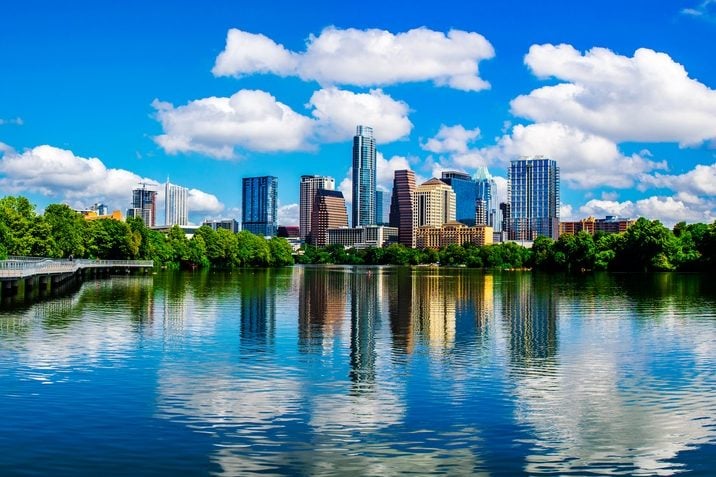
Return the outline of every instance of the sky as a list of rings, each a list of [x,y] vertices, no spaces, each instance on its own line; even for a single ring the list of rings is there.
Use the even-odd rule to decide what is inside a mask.
[[[677,222],[713,222],[716,215],[716,0],[650,1],[482,1],[342,2],[235,1],[109,2],[28,0],[3,4],[0,34],[0,195],[27,195],[41,211],[47,204],[62,202],[81,209],[101,200],[115,210],[129,207],[132,189],[142,182],[160,184],[167,181],[189,188],[190,220],[227,217],[240,219],[241,177],[275,175],[279,180],[279,224],[298,224],[299,176],[306,174],[332,175],[349,202],[352,137],[358,124],[373,126],[378,144],[378,188],[391,191],[393,170],[411,168],[422,181],[449,169],[474,173],[478,166],[488,165],[504,195],[508,161],[524,156],[542,155],[557,160],[561,174],[561,220],[610,215],[658,219],[670,226]]]

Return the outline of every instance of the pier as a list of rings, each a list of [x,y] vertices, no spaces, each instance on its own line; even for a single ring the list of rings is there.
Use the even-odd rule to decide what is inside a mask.
[[[81,259],[53,259],[33,257],[10,257],[6,260],[0,260],[0,302],[4,303],[29,300],[78,285],[85,279],[90,278],[135,272],[147,272],[153,268],[153,260],[103,260]]]

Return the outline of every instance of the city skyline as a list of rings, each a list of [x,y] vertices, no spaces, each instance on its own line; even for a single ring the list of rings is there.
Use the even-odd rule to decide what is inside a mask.
[[[562,220],[611,215],[660,219],[669,226],[680,220],[710,222],[715,218],[716,70],[708,45],[716,39],[716,27],[710,2],[686,1],[678,5],[605,2],[594,5],[551,2],[548,6],[512,1],[491,6],[449,2],[439,9],[427,2],[417,2],[410,10],[369,2],[370,17],[358,18],[329,3],[316,4],[309,15],[293,3],[235,5],[218,0],[209,10],[184,1],[169,10],[159,5],[96,5],[82,0],[68,5],[42,1],[10,5],[5,12],[7,26],[0,35],[4,87],[0,93],[0,195],[26,195],[41,209],[50,203],[65,202],[78,209],[101,202],[113,209],[127,210],[130,191],[143,181],[160,188],[156,205],[160,211],[165,199],[161,186],[167,174],[187,189],[191,223],[201,223],[205,218],[241,217],[241,177],[275,175],[281,179],[277,211],[281,225],[299,224],[299,176],[311,174],[334,177],[347,202],[352,201],[351,140],[357,124],[375,128],[377,151],[376,189],[389,194],[395,169],[412,169],[421,183],[450,169],[471,174],[484,165],[493,173],[500,201],[505,195],[508,162],[521,156],[545,155],[559,162],[562,178]],[[325,46],[331,42],[339,47],[333,55]],[[191,33],[178,36],[177,24]]]

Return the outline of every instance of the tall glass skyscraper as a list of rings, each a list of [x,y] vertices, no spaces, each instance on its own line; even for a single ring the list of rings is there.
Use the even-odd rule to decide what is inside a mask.
[[[277,195],[278,181],[277,177],[271,176],[263,176],[261,177],[255,177],[243,178],[242,197],[242,230],[246,230],[260,236],[276,236],[278,226],[277,219]]]
[[[157,192],[153,190],[147,189],[147,184],[142,183],[142,188],[137,188],[132,191],[132,207],[127,210],[127,217],[140,217],[148,227],[152,227],[156,225],[156,200]]]
[[[187,206],[188,198],[188,189],[171,183],[167,180],[165,184],[165,225],[169,226],[178,225],[188,225],[188,210]]]
[[[494,230],[499,230],[500,226],[497,210],[497,189],[495,181],[489,172],[487,166],[480,166],[477,170],[473,177],[476,184],[476,199],[484,204],[484,223],[478,223],[478,225],[487,225],[493,227]]]
[[[454,171],[443,171],[441,180],[452,187],[456,197],[456,220],[468,226],[474,226],[476,223],[476,207],[477,191],[475,181],[466,173]]]
[[[509,238],[513,240],[533,240],[538,236],[546,236],[557,240],[559,233],[559,215],[560,201],[559,170],[556,161],[538,156],[530,159],[512,160],[508,173],[508,188],[510,213],[509,226]]]
[[[376,176],[376,148],[372,127],[358,125],[356,131],[353,144],[352,183],[352,226],[376,225],[375,208]]]

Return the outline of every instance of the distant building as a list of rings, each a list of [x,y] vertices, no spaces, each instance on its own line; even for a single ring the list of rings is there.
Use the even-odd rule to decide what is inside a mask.
[[[368,226],[349,228],[332,228],[328,229],[328,245],[341,245],[345,247],[363,248],[372,247],[379,248],[391,243],[397,242],[398,238],[398,229],[394,227],[373,225],[375,226]]]
[[[188,209],[187,205],[188,201],[188,189],[171,183],[168,180],[165,184],[165,225],[188,225]]]
[[[473,177],[476,184],[476,201],[483,201],[484,212],[476,223],[478,225],[490,225],[494,230],[500,229],[501,225],[499,217],[499,213],[496,181],[489,172],[487,166],[480,166]]]
[[[456,220],[456,204],[455,193],[450,186],[438,179],[433,178],[416,187],[415,196],[414,221],[415,227],[430,226],[440,226],[445,223]]]
[[[79,213],[81,213],[84,219],[89,221],[101,219],[110,219],[120,221],[124,219],[120,210],[116,210],[109,214],[105,210],[105,213],[101,215],[95,210],[91,209],[85,210],[78,210]]]
[[[239,233],[239,223],[234,219],[223,219],[221,220],[208,220],[204,221],[202,225],[207,226],[215,230],[223,229],[228,230],[233,233]]]
[[[376,190],[375,195],[375,206],[376,210],[375,215],[376,225],[387,225],[388,221],[386,219],[385,214],[390,209],[385,207],[387,194],[381,190]]]
[[[325,246],[327,243],[327,232],[329,228],[348,227],[348,221],[345,202],[342,192],[325,189],[319,189],[317,193],[312,214],[312,220],[310,240],[312,245],[319,246]]]
[[[466,173],[454,171],[442,171],[441,181],[452,187],[455,194],[456,202],[456,220],[470,226],[475,225],[476,221],[476,217],[477,183]]]
[[[183,231],[186,238],[191,239],[199,228],[201,226],[195,225],[171,225],[173,226],[166,225],[157,226],[151,227],[153,230],[167,234],[168,234],[170,230],[174,227],[179,227]]]
[[[277,215],[278,191],[278,181],[277,177],[271,176],[262,176],[260,177],[253,177],[243,178],[242,187],[242,229],[261,236],[275,236],[278,228]]]
[[[480,246],[485,245],[489,245],[493,243],[493,229],[489,226],[482,225],[470,227],[456,221],[451,221],[439,226],[422,226],[417,228],[416,235],[416,246],[419,248],[431,248],[438,249],[452,244],[461,245],[468,242]]]
[[[322,189],[335,190],[335,181],[332,177],[316,175],[302,175],[300,181],[299,214],[299,235],[302,240],[307,240],[311,231],[311,216],[316,196],[318,190]]]
[[[394,174],[393,188],[390,209],[389,224],[393,227],[397,227],[399,231],[399,235],[398,242],[407,247],[415,247],[415,232],[414,213],[416,184],[414,172],[410,170],[396,170]]]
[[[90,210],[94,211],[99,216],[106,216],[109,214],[109,210],[108,206],[102,203],[95,203],[91,208],[90,206]]]
[[[277,237],[290,238],[300,238],[300,226],[283,226],[279,225],[277,233]]]
[[[529,159],[512,160],[508,172],[508,184],[510,209],[509,236],[510,240],[533,240],[538,236],[546,236],[557,240],[559,233],[559,215],[560,201],[559,170],[556,161],[541,157],[536,157]]]
[[[127,210],[127,217],[134,217],[141,218],[147,227],[154,227],[156,224],[156,202],[157,192],[146,188],[147,184],[142,184],[142,188],[137,188],[132,191],[132,204],[131,208]]]
[[[376,224],[375,208],[376,176],[376,147],[372,128],[358,125],[356,129],[353,146],[352,177],[352,223],[354,227]]]
[[[607,216],[603,219],[597,219],[590,217],[576,221],[560,222],[560,235],[567,234],[576,234],[582,231],[592,234],[597,232],[610,233],[621,233],[625,231],[637,221],[629,218],[621,218],[614,216]]]

